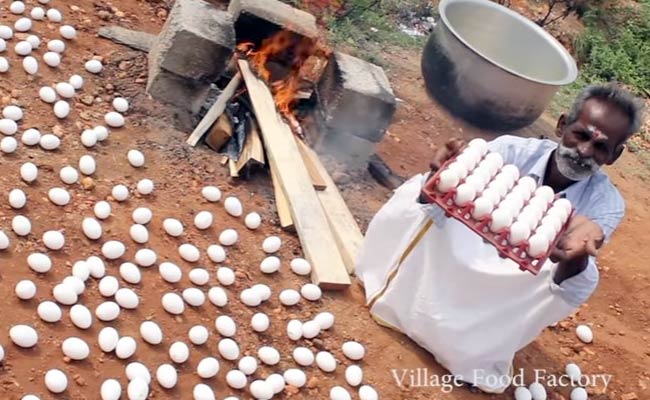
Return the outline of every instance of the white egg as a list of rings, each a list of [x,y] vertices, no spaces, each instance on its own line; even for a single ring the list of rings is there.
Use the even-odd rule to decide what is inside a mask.
[[[262,284],[256,284],[251,287],[252,291],[253,290],[257,293],[260,298],[262,302],[266,301],[270,298],[272,293],[271,289],[268,285]]]
[[[62,18],[62,15],[60,11],[54,8],[49,8],[51,9],[48,9],[46,14],[49,21],[54,22],[61,22]]]
[[[243,210],[242,205],[238,198],[234,197],[227,197],[224,202],[224,207],[227,212],[231,215],[237,217],[241,216],[243,214]]]
[[[69,40],[75,39],[77,34],[75,28],[69,25],[64,25],[59,28],[59,31],[62,37]]]
[[[195,325],[189,330],[188,335],[189,339],[191,343],[198,346],[202,345],[206,343],[209,337],[209,332],[207,328],[201,325]]]
[[[322,291],[321,290],[318,286],[314,284],[309,283],[302,286],[302,287],[300,291],[302,296],[306,299],[310,301],[316,301],[320,299],[322,295]]]
[[[47,86],[43,87],[39,90],[39,96],[41,100],[47,103],[54,103],[56,100],[57,96],[56,92],[52,87]]]
[[[229,338],[226,338],[219,341],[218,346],[218,350],[222,357],[227,360],[233,361],[239,358],[240,352],[239,347],[235,341]]]
[[[125,336],[120,338],[117,343],[115,350],[115,354],[117,358],[122,359],[127,359],[134,355],[137,349],[137,344],[134,338],[129,336]]]
[[[34,346],[38,343],[38,334],[36,330],[30,326],[26,325],[14,325],[9,331],[9,335],[13,343],[18,346],[24,348],[30,348]]]
[[[136,186],[137,191],[142,195],[148,195],[152,193],[154,189],[154,183],[152,180],[148,179],[143,179],[139,181],[138,182]]]
[[[25,10],[25,4],[21,1],[13,1],[10,5],[9,10],[14,14],[22,14]]]
[[[311,267],[310,263],[306,260],[302,258],[296,258],[291,261],[290,266],[292,271],[296,274],[306,276],[304,275],[309,275],[311,272]]]
[[[531,394],[532,398],[532,400],[546,400],[547,398],[547,392],[545,388],[541,383],[537,382],[532,382],[529,386],[529,390]]]
[[[101,295],[105,297],[112,297],[116,293],[119,288],[119,281],[113,276],[106,276],[101,279],[98,285],[98,289]]]
[[[226,291],[219,287],[212,287],[208,292],[208,298],[212,304],[218,307],[225,307],[228,302],[228,294],[226,294]]]
[[[140,326],[139,330],[142,337],[144,341],[152,345],[157,345],[162,343],[163,338],[163,334],[161,329],[159,325],[152,321],[144,321]]]
[[[507,210],[503,209],[496,209],[491,215],[490,230],[495,233],[499,233],[503,230],[510,226],[513,218],[511,213]]]
[[[167,293],[161,298],[162,305],[165,311],[171,314],[175,315],[179,315],[183,313],[185,308],[184,303],[182,297],[175,293]]]
[[[39,143],[41,138],[41,134],[40,133],[37,129],[31,128],[22,133],[21,139],[22,143],[28,146],[33,146]]]
[[[95,127],[94,126],[93,131],[94,131],[98,141],[100,142],[104,141],[108,138],[109,134],[109,130],[104,126],[103,125],[99,125]]]
[[[236,276],[233,270],[227,267],[220,267],[217,271],[217,279],[221,284],[225,286],[229,286],[233,284],[235,281]]]
[[[199,307],[204,304],[205,300],[205,294],[200,290],[196,288],[188,288],[183,291],[182,296],[183,298],[190,306]]]
[[[469,203],[474,200],[476,194],[476,190],[471,184],[463,183],[456,188],[456,193],[454,197],[454,201],[457,206],[462,207],[466,206]]]
[[[256,307],[260,305],[262,301],[259,293],[255,289],[250,288],[243,290],[240,294],[240,300],[246,305],[250,307]]]
[[[197,262],[200,257],[200,251],[194,245],[190,244],[183,244],[179,246],[178,251],[179,255],[186,261],[191,262]]]
[[[258,367],[258,365],[257,361],[254,357],[250,356],[245,356],[240,359],[238,363],[238,369],[242,372],[247,375],[251,375],[255,373]]]
[[[255,314],[254,314],[251,320],[251,325],[254,331],[259,332],[259,333],[267,331],[270,325],[270,321],[268,316],[266,314],[262,313],[257,313]]]
[[[85,129],[82,133],[80,137],[81,142],[84,146],[89,148],[94,147],[97,143],[98,141],[97,136],[94,130],[90,129]]]
[[[344,388],[340,386],[335,386],[331,388],[330,393],[330,400],[350,400],[352,399],[348,391]]]
[[[182,224],[179,220],[171,218],[166,218],[163,222],[163,227],[166,233],[171,236],[175,237],[182,236],[184,229]]]
[[[224,246],[231,246],[235,244],[238,240],[238,234],[236,230],[232,229],[227,229],[223,231],[222,231],[219,237],[219,242]]]
[[[264,363],[271,366],[278,364],[280,360],[280,353],[274,348],[270,346],[262,346],[258,351],[258,358]]]
[[[7,40],[11,39],[13,36],[13,30],[8,26],[4,25],[0,25],[0,38]]]
[[[128,111],[129,107],[129,103],[127,99],[120,97],[118,97],[114,99],[112,103],[113,107],[116,111],[120,113],[124,113]]]
[[[80,295],[84,292],[86,288],[85,286],[85,282],[81,279],[73,275],[71,275],[63,279],[62,283],[68,285],[73,288],[76,294]]]
[[[260,267],[261,272],[268,274],[274,273],[278,271],[280,269],[281,263],[279,258],[275,256],[271,256],[267,257],[261,262]]]
[[[142,244],[147,243],[149,239],[149,233],[146,227],[139,224],[135,224],[130,227],[129,233],[133,241],[137,243]]]
[[[219,361],[213,357],[207,357],[202,359],[199,363],[197,367],[197,374],[203,379],[207,379],[215,377],[219,371],[220,367]]]
[[[111,192],[112,197],[118,202],[122,202],[127,200],[129,195],[129,190],[125,185],[119,184],[114,186]]]
[[[591,343],[593,340],[593,333],[589,326],[585,325],[579,325],[576,329],[576,334],[581,341],[585,343]]]
[[[293,351],[293,357],[297,364],[305,367],[310,366],[314,363],[315,359],[313,352],[309,349],[305,347],[296,347]]]
[[[54,105],[54,106],[53,110],[56,117],[60,119],[64,119],[65,118],[69,115],[70,111],[70,106],[68,102],[62,100],[58,100]]]
[[[258,213],[254,212],[247,214],[245,218],[245,224],[249,229],[254,230],[258,228],[261,224],[261,217]]]
[[[215,321],[215,326],[220,335],[227,337],[231,337],[235,335],[236,331],[236,325],[234,321],[231,317],[224,315],[220,315]]]
[[[546,225],[541,225],[535,230],[535,234],[541,235],[546,237],[550,245],[554,241],[556,237],[556,233],[554,227]]]
[[[89,309],[83,305],[77,304],[70,309],[70,318],[73,323],[77,328],[82,329],[89,329],[92,325],[92,315]]]
[[[574,363],[570,363],[566,365],[565,370],[566,375],[574,382],[578,382],[582,374],[580,367]]]
[[[529,256],[535,258],[540,257],[547,252],[550,244],[548,239],[546,235],[542,234],[533,234],[528,240],[528,248],[527,252]]]
[[[4,57],[0,57],[0,73],[4,73],[8,71],[10,67],[8,60]],[[5,40],[1,39],[0,40],[4,41]]]
[[[331,372],[335,371],[337,364],[335,359],[331,353],[325,351],[317,352],[316,359],[316,364],[322,371],[327,372]]]
[[[45,17],[45,11],[43,8],[39,7],[36,7],[32,9],[30,14],[32,19],[37,20],[43,20]]]
[[[588,393],[585,388],[580,387],[576,387],[571,391],[570,396],[570,400],[587,400],[588,398]]]
[[[15,152],[17,148],[17,142],[15,138],[11,137],[4,137],[0,142],[0,149],[3,153],[7,154],[11,154]]]
[[[180,281],[182,277],[182,271],[177,265],[170,262],[164,262],[159,265],[159,273],[164,280],[170,283],[176,283]]]
[[[44,301],[39,304],[37,308],[37,313],[40,318],[44,321],[50,323],[54,323],[60,321],[62,317],[62,312],[60,307],[55,303],[51,301]]]
[[[321,330],[328,330],[334,325],[335,319],[334,315],[328,312],[320,312],[314,319],[314,321],[318,322],[320,326]]]
[[[305,374],[302,370],[298,369],[289,369],[284,372],[283,376],[287,384],[299,388],[303,387],[306,383],[307,379]]]
[[[132,218],[135,223],[140,225],[144,225],[149,223],[152,219],[153,215],[152,211],[148,208],[144,207],[139,207],[134,210],[132,214]]]
[[[215,395],[213,390],[207,385],[202,383],[198,383],[200,384],[195,385],[193,389],[192,396],[194,400],[215,400]]]
[[[520,244],[528,239],[530,235],[531,231],[529,226],[526,222],[518,220],[511,225],[508,240],[510,244],[515,246]]]
[[[125,369],[125,374],[129,381],[139,378],[143,380],[149,384],[151,381],[151,375],[148,369],[144,364],[137,362],[132,362],[127,365]]]
[[[207,186],[202,188],[202,195],[207,201],[212,202],[218,202],[221,198],[222,195],[220,189],[214,186]]]
[[[436,187],[441,193],[446,193],[453,189],[459,184],[460,178],[457,172],[453,170],[446,169],[439,174],[439,181]]]
[[[84,80],[82,76],[75,74],[70,77],[69,82],[75,89],[76,90],[78,90],[82,88],[84,84]]]
[[[7,118],[3,119],[0,119],[0,133],[4,134],[5,135],[10,136],[14,135],[17,131],[18,130],[18,126],[15,121]]]
[[[149,384],[144,380],[140,378],[135,378],[137,379],[132,380],[128,383],[127,390],[127,396],[129,400],[146,400],[149,395]]]
[[[562,228],[562,223],[560,218],[556,215],[546,215],[540,222],[541,226],[545,226],[551,228],[555,233],[555,234],[559,233]]]
[[[52,134],[44,134],[40,139],[39,143],[41,147],[45,150],[49,150],[50,151],[55,150],[59,148],[61,142],[59,138],[56,136]]]
[[[48,231],[43,234],[42,240],[46,247],[51,250],[60,250],[65,245],[65,240],[64,236],[61,232],[57,231]]]
[[[29,219],[21,215],[18,215],[12,219],[12,228],[15,234],[19,236],[26,236],[30,234],[31,230],[31,223]],[[35,271],[38,272],[40,271]]]
[[[213,221],[213,216],[211,212],[207,211],[201,211],[196,215],[194,219],[194,223],[197,228],[198,229],[203,230],[207,229],[212,225]]]
[[[169,349],[169,355],[171,360],[176,363],[179,364],[185,363],[189,357],[189,347],[185,343],[176,341],[172,344]]]
[[[226,375],[226,381],[229,386],[234,389],[243,389],[247,384],[247,380],[246,375],[242,372],[238,370],[230,370]]]
[[[62,350],[63,354],[73,360],[83,360],[87,358],[90,353],[90,349],[87,343],[83,340],[79,338],[75,337],[71,337],[64,340],[62,344]]]
[[[4,108],[2,112],[2,115],[6,118],[10,119],[14,121],[18,121],[22,119],[23,117],[23,112],[21,108],[17,106],[13,105],[9,105]]]
[[[156,379],[162,388],[169,389],[173,388],[177,385],[178,379],[178,374],[175,368],[170,364],[162,364],[157,368],[156,375]]]
[[[8,249],[10,245],[10,241],[9,238],[4,231],[0,230],[0,250],[4,250]]]
[[[60,40],[56,39],[52,40],[50,40],[47,45],[48,50],[54,52],[59,53],[63,53],[65,50],[66,46],[64,42]]]
[[[123,116],[119,113],[115,112],[110,112],[105,115],[104,119],[106,124],[110,127],[117,128],[124,126],[125,122],[125,120]]]
[[[105,201],[100,201],[95,204],[94,209],[94,213],[96,217],[103,220],[108,218],[110,216],[111,212],[111,208],[110,203],[109,203]]]
[[[63,371],[56,369],[51,369],[46,372],[44,379],[45,385],[48,390],[53,393],[60,393],[64,392],[67,388],[68,384],[68,380],[66,375]]]
[[[50,259],[47,255],[40,253],[31,253],[27,258],[27,262],[30,268],[36,272],[41,273],[45,273],[49,271],[52,267],[52,263]]]
[[[43,59],[46,65],[47,65],[54,68],[58,67],[60,65],[61,59],[59,53],[53,52],[47,52],[43,55]]]
[[[359,388],[359,399],[362,400],[378,400],[379,398],[378,394],[375,389],[368,385],[364,385]]]
[[[121,264],[119,268],[119,273],[123,280],[128,283],[133,284],[139,284],[142,278],[141,273],[139,269],[135,264],[128,262]]]
[[[78,296],[75,291],[74,288],[66,284],[62,283],[57,285],[53,289],[53,296],[55,300],[61,304],[66,305],[71,305],[75,304],[78,300]]]
[[[219,245],[213,244],[208,247],[207,252],[208,256],[213,262],[218,263],[225,261],[226,257],[226,253],[223,247]]]
[[[119,336],[118,332],[115,328],[111,327],[105,327],[101,329],[98,335],[98,344],[101,350],[108,353],[114,351],[116,347],[119,340]]]
[[[79,169],[82,174],[87,175],[93,175],[96,170],[96,163],[93,157],[89,155],[85,155],[80,158],[79,163]]]
[[[273,391],[274,394],[278,394],[282,392],[285,388],[286,384],[285,380],[283,376],[277,373],[275,373],[270,375],[264,380],[272,387]]]
[[[345,375],[345,380],[349,385],[354,387],[358,386],[362,383],[363,379],[363,372],[361,368],[357,365],[351,365],[346,368]]]
[[[280,248],[282,244],[282,243],[281,239],[277,236],[268,236],[263,242],[262,247],[265,252],[269,254],[276,253]]]
[[[28,74],[33,75],[37,74],[38,70],[38,62],[35,58],[31,56],[28,56],[24,58],[22,62],[23,68]]]
[[[16,284],[15,288],[15,292],[18,298],[22,300],[30,300],[35,296],[36,292],[36,285],[32,281],[28,280],[22,280]]]
[[[119,241],[114,240],[103,243],[101,251],[104,257],[110,260],[114,260],[119,258],[123,256],[126,250],[125,245]]]
[[[287,325],[287,334],[290,339],[294,341],[296,341],[302,338],[303,330],[303,323],[298,320],[294,319],[294,320],[289,321]]]
[[[350,341],[343,344],[342,349],[344,355],[350,359],[355,361],[360,360],[365,356],[365,348],[359,342]]]
[[[102,71],[103,67],[102,63],[100,61],[96,60],[90,60],[86,62],[84,66],[86,70],[87,71],[94,74],[98,74]]]
[[[96,256],[91,256],[87,258],[86,262],[88,266],[90,271],[90,275],[94,278],[98,279],[102,278],[105,274],[106,269],[104,263],[102,259]]]
[[[26,41],[20,41],[15,45],[14,49],[15,53],[21,56],[25,56],[30,54],[32,50],[32,44]]]
[[[291,289],[285,289],[279,294],[279,298],[281,303],[286,306],[292,306],[297,304],[300,300],[301,296],[299,292],[295,290]]]
[[[100,388],[100,394],[101,400],[119,400],[122,394],[122,389],[121,385],[118,380],[112,379],[106,379],[102,384]]]
[[[18,32],[25,32],[29,31],[32,27],[32,22],[30,18],[29,18],[24,17],[17,20],[14,25],[14,29]]]
[[[127,156],[128,161],[131,165],[132,166],[136,168],[142,167],[145,163],[145,157],[143,153],[138,150],[132,149],[128,151]]]
[[[563,209],[566,212],[567,216],[571,213],[573,207],[572,207],[571,203],[568,199],[564,198],[561,198],[554,201],[553,204],[554,207],[559,207]]]
[[[268,400],[272,398],[274,394],[273,388],[270,384],[263,380],[255,380],[250,384],[249,389],[254,398],[258,400]]]
[[[13,189],[9,194],[8,199],[10,206],[15,209],[20,209],[24,207],[26,203],[27,199],[27,198],[25,194],[22,190],[18,189]]]
[[[157,256],[156,252],[150,249],[141,249],[136,252],[135,256],[135,260],[138,265],[144,267],[149,267],[155,264],[157,260]]]
[[[307,339],[312,339],[319,335],[321,330],[320,325],[317,321],[313,320],[311,321],[305,322],[302,326],[302,337],[306,338]]]

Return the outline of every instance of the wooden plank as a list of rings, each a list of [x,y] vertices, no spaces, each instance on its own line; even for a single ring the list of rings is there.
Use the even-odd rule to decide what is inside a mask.
[[[117,43],[148,53],[153,46],[158,35],[151,34],[144,32],[131,30],[116,26],[111,26],[109,27],[101,27],[98,31],[99,36],[109,39]]]
[[[234,161],[235,160],[229,159],[228,165],[229,167],[229,171],[230,177],[239,177],[239,175],[236,166],[236,162]]]
[[[312,266],[312,281],[325,289],[343,289],[349,287],[351,281],[333,235],[330,230],[328,221],[306,170],[292,132],[285,122],[278,115],[272,95],[267,85],[252,73],[247,61],[239,60],[239,67],[247,87],[253,107],[261,132],[270,164],[276,167],[278,181],[288,201],[292,216],[305,256]]]
[[[297,144],[304,163],[313,185],[315,189],[321,191],[327,188],[327,184],[314,164],[308,152],[308,147],[301,139],[296,139]]]
[[[357,255],[362,244],[364,237],[354,217],[347,206],[336,185],[316,154],[313,150],[305,145],[306,151],[313,164],[323,178],[328,187],[325,190],[317,192],[321,205],[327,216],[329,224],[347,269],[348,273],[353,274],[355,267]]]
[[[256,162],[263,165],[265,164],[264,150],[261,138],[260,139],[259,129],[256,122],[252,120],[251,130],[247,136],[239,159],[236,166],[238,172],[239,172],[252,161]]]
[[[222,156],[222,158],[220,162],[221,165],[224,166],[229,163],[229,157],[227,155],[223,155],[225,156]]]
[[[220,116],[224,111],[229,100],[230,100],[241,83],[241,74],[237,73],[231,80],[200,122],[199,123],[186,142],[192,146],[195,146],[201,139],[205,133]]]
[[[290,231],[295,231],[295,228],[290,209],[288,202],[280,185],[277,176],[275,172],[275,167],[271,163],[270,168],[272,181],[274,189],[275,199],[276,206],[280,222],[281,227],[285,230]]]
[[[205,144],[213,150],[218,152],[221,148],[232,136],[232,125],[227,115],[224,112],[217,120],[210,129],[205,138]]]

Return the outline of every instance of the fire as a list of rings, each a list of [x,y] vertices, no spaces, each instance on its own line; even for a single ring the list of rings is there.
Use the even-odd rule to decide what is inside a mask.
[[[257,50],[254,44],[249,42],[239,44],[237,47],[240,52],[245,54],[257,74],[269,84],[278,110],[289,122],[296,133],[300,133],[300,125],[293,113],[297,100],[296,95],[305,85],[310,83],[306,76],[314,74],[309,68],[314,64],[306,62],[311,58],[315,57],[326,59],[331,51],[318,42],[306,37],[301,36],[287,30],[282,30],[264,40]]]

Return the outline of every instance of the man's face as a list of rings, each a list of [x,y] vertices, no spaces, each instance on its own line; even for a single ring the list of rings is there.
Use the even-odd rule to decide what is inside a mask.
[[[590,99],[584,104],[577,121],[569,125],[563,122],[565,118],[561,118],[558,124],[558,133],[562,139],[555,156],[559,171],[567,178],[576,181],[585,179],[592,175],[603,165],[613,163],[620,155],[623,149],[623,145],[627,137],[627,131],[630,122],[628,117],[621,109],[605,100],[597,99]]]

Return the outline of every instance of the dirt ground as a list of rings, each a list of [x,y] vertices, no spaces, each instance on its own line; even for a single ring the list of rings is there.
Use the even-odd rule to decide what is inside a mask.
[[[97,399],[102,380],[115,377],[125,386],[124,366],[137,359],[154,371],[160,363],[170,362],[166,350],[176,339],[187,342],[187,330],[198,323],[210,328],[210,339],[205,346],[191,346],[189,362],[177,366],[180,385],[169,392],[152,383],[152,399],[190,399],[192,386],[201,381],[194,372],[199,359],[215,352],[218,335],[213,327],[216,316],[227,313],[240,322],[237,338],[244,354],[253,354],[260,345],[274,345],[283,356],[278,368],[260,367],[257,378],[295,366],[290,355],[295,344],[286,340],[285,323],[294,317],[305,321],[320,311],[331,311],[337,318],[334,328],[314,340],[301,343],[313,350],[330,349],[341,363],[334,374],[323,374],[315,366],[305,368],[310,384],[298,393],[276,398],[326,399],[333,384],[344,385],[344,367],[350,364],[339,348],[345,340],[359,340],[369,351],[362,363],[365,382],[376,387],[382,399],[512,399],[512,390],[501,396],[476,394],[462,388],[444,394],[440,388],[399,388],[390,370],[428,368],[428,374],[446,374],[432,357],[401,335],[378,326],[369,318],[361,288],[357,284],[345,293],[326,293],[321,301],[286,309],[278,303],[277,293],[284,288],[297,288],[307,282],[288,271],[289,260],[301,254],[297,238],[278,230],[269,178],[261,173],[244,182],[230,181],[214,153],[204,148],[190,149],[184,143],[187,134],[170,129],[171,115],[144,95],[146,56],[94,36],[99,26],[113,24],[157,33],[166,16],[161,2],[117,0],[112,3],[56,0],[51,3],[64,13],[64,22],[76,25],[80,37],[69,43],[61,66],[55,70],[42,65],[39,76],[31,79],[21,70],[19,57],[13,52],[14,38],[5,54],[13,68],[0,76],[3,104],[18,103],[26,113],[18,132],[33,127],[62,136],[62,147],[53,153],[19,144],[16,154],[0,154],[0,189],[5,199],[10,189],[19,188],[28,193],[27,207],[16,212],[3,199],[0,208],[0,228],[11,237],[11,249],[0,252],[0,307],[1,344],[7,354],[0,368],[0,398],[14,400],[32,392],[42,399]],[[650,317],[647,311],[650,301],[650,273],[644,261],[649,254],[644,242],[650,215],[648,209],[650,190],[642,179],[647,172],[634,155],[628,153],[608,172],[628,202],[625,220],[600,258],[601,284],[596,294],[575,316],[544,332],[539,339],[517,354],[515,368],[525,368],[528,384],[534,368],[559,374],[569,360],[578,363],[588,374],[605,373],[614,376],[605,394],[602,387],[590,389],[592,399],[622,400],[624,394],[636,393],[639,399],[650,399]],[[158,259],[175,261],[185,271],[182,282],[173,286],[160,280],[156,268],[142,269],[143,283],[132,286],[120,280],[121,287],[132,287],[141,299],[137,310],[123,310],[117,323],[105,324],[95,320],[92,327],[84,332],[71,324],[66,306],[61,323],[46,324],[34,313],[39,302],[51,299],[51,288],[69,274],[74,262],[99,253],[100,244],[84,238],[80,228],[83,217],[91,216],[94,202],[109,198],[111,186],[121,183],[133,188],[141,178],[151,178],[157,186],[153,195],[141,197],[134,195],[124,203],[111,202],[114,214],[104,222],[104,240],[121,239],[128,245],[124,260],[132,260],[136,249],[146,246],[158,252]],[[402,100],[390,132],[379,146],[379,153],[398,174],[406,176],[426,170],[432,147],[453,136],[472,137],[486,135],[450,119],[426,97],[419,73],[418,53],[393,49],[385,54],[392,66],[387,70],[397,96]],[[230,304],[222,310],[207,304],[198,308],[189,307],[181,317],[171,317],[160,306],[160,297],[167,291],[179,292],[190,285],[186,272],[200,264],[213,271],[216,266],[204,255],[196,265],[180,261],[176,246],[191,242],[204,251],[225,228],[237,228],[241,237],[239,243],[228,250],[227,265],[237,270],[237,283],[228,289]],[[340,188],[363,228],[391,193],[376,184],[366,172],[348,171],[354,179]],[[107,142],[86,150],[77,139],[84,128],[100,124],[113,96],[122,95],[132,101],[125,128],[114,130]],[[66,79],[75,72],[83,75],[87,83],[74,100],[72,114],[63,121],[55,119],[50,106],[37,99],[38,88]],[[248,231],[241,221],[226,214],[221,204],[207,204],[200,195],[202,185],[217,184],[226,195],[234,195],[243,201],[245,212],[258,211],[265,222],[257,232]],[[100,351],[95,338],[103,325],[115,326],[122,336],[133,336],[139,345],[135,356],[125,362]],[[46,230],[63,230],[67,242],[61,251],[48,251],[55,266],[48,274],[36,275],[26,266],[26,257],[34,251],[45,251],[41,237]],[[95,156],[98,166],[92,189],[64,185],[58,178],[59,169],[67,164],[75,166],[83,153]],[[279,254],[284,266],[275,276],[262,276],[257,266],[265,256],[260,247],[263,238],[274,233],[285,241]],[[142,205],[153,209],[149,243],[140,247],[128,238],[132,210]],[[274,291],[271,300],[254,310],[237,301],[240,291],[256,283],[267,283]],[[39,343],[34,349],[21,349],[11,343],[7,331],[14,324],[30,324],[39,331]],[[85,362],[64,360],[59,344],[69,336],[81,337],[91,345],[91,355]],[[59,396],[47,392],[43,382],[44,372],[57,367],[68,374],[69,389]],[[225,385],[225,372],[237,366],[222,359],[218,377],[205,382],[214,387],[218,400],[230,395],[249,398],[248,393],[234,391]],[[154,320],[163,328],[164,344],[152,347],[141,340],[138,328],[143,320]],[[22,279],[32,279],[38,287],[36,298],[23,302],[14,295],[14,285]],[[247,325],[251,316],[259,310],[271,316],[271,329],[265,334],[254,334]],[[11,219],[21,213],[32,220],[32,235],[20,239],[11,232]],[[47,191],[54,186],[68,188],[74,200],[62,208],[47,201]],[[187,232],[177,240],[162,233],[162,219],[169,217],[181,219]],[[215,224],[205,233],[191,227],[194,214],[207,209],[215,214]],[[39,165],[39,181],[29,185],[20,180],[18,167],[27,160]],[[97,290],[97,280],[90,279],[80,301],[92,310],[103,301]],[[577,322],[591,325],[595,335],[594,344],[582,345],[573,334]],[[146,167],[136,170],[126,163],[126,152],[133,147],[142,150],[147,158]],[[106,69],[97,77],[83,71],[83,62],[96,54],[103,58]],[[58,25],[39,21],[32,30],[42,38],[58,38]],[[530,135],[550,134],[552,121],[543,120],[523,133]],[[9,2],[3,2],[0,22],[13,24],[17,17],[5,11]],[[107,275],[117,276],[120,261],[107,262]],[[569,398],[566,388],[550,398]],[[79,101],[85,96],[93,97],[92,107]],[[218,283],[212,273],[206,289]]]

